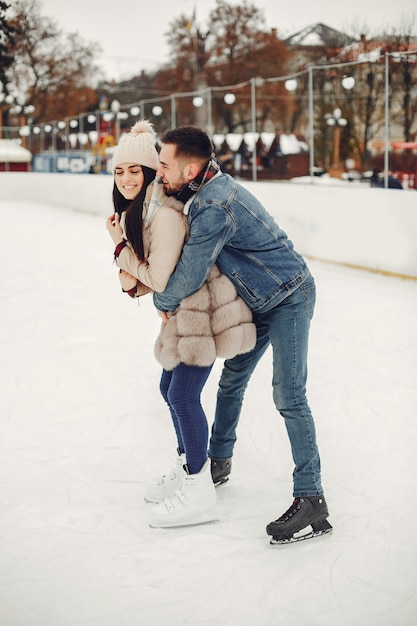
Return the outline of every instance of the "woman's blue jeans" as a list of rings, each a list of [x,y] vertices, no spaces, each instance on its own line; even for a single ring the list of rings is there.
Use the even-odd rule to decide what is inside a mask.
[[[177,438],[178,449],[180,453],[185,453],[187,464],[190,474],[198,473],[207,459],[208,429],[207,419],[200,400],[202,390],[213,367],[201,367],[189,366],[181,363],[171,371],[163,370],[160,382],[160,391],[169,408]]]
[[[211,458],[224,459],[232,457],[236,437],[236,428],[238,423],[245,391],[250,378],[258,362],[271,343],[273,352],[273,398],[276,407],[284,419],[290,442],[295,468],[293,473],[294,489],[294,498],[322,494],[320,459],[316,439],[315,424],[306,398],[307,360],[309,329],[315,306],[315,287],[314,280],[311,276],[294,292],[273,309],[267,312],[253,315],[257,328],[257,344],[251,352],[225,361],[219,385],[216,409],[208,453]]]

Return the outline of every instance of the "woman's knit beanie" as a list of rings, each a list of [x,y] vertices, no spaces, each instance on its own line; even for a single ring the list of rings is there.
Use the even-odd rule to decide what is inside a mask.
[[[140,120],[132,127],[130,132],[122,136],[113,154],[112,167],[113,174],[118,165],[122,163],[133,163],[145,166],[156,171],[159,166],[159,160],[157,151],[155,145],[155,133],[152,124],[146,120]]]

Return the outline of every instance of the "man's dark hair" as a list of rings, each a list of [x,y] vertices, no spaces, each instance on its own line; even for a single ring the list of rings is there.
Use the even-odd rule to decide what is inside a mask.
[[[207,134],[198,127],[190,126],[186,126],[167,131],[159,138],[163,144],[171,144],[176,146],[176,153],[177,157],[194,158],[200,161],[207,161],[212,157],[213,151],[213,146],[211,141]]]

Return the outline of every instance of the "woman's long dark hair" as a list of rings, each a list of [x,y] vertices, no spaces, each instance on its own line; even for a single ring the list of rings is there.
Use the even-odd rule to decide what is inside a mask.
[[[125,198],[118,189],[115,182],[113,189],[113,202],[115,210],[120,216],[126,210],[126,219],[125,226],[127,238],[131,245],[135,253],[140,260],[144,261],[143,230],[143,222],[142,217],[143,207],[146,191],[150,183],[155,179],[156,171],[148,167],[142,166],[142,170],[144,175],[144,184],[139,194],[132,201]]]

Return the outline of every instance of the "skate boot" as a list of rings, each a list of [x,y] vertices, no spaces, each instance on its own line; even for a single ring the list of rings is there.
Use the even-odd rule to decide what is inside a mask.
[[[268,535],[272,535],[271,544],[283,544],[313,538],[328,533],[332,531],[332,527],[327,520],[328,514],[328,510],[324,495],[318,496],[311,496],[299,498],[295,498],[292,505],[281,517],[267,525],[266,531]],[[311,531],[298,535],[295,534],[305,529],[311,525]]]
[[[181,487],[186,475],[185,467],[186,461],[185,455],[178,452],[178,456],[175,467],[166,475],[152,481],[146,486],[144,498],[146,502],[153,503],[157,503],[175,494],[176,490]]]
[[[216,494],[210,471],[210,465],[207,460],[198,474],[186,474],[181,487],[177,490],[173,496],[167,498],[155,505],[152,509],[152,517],[150,526],[154,528],[167,528],[201,524],[217,520],[216,509]]]
[[[213,482],[216,487],[228,481],[231,471],[232,460],[233,459],[229,458],[222,460],[215,459],[211,458],[211,473]]]

